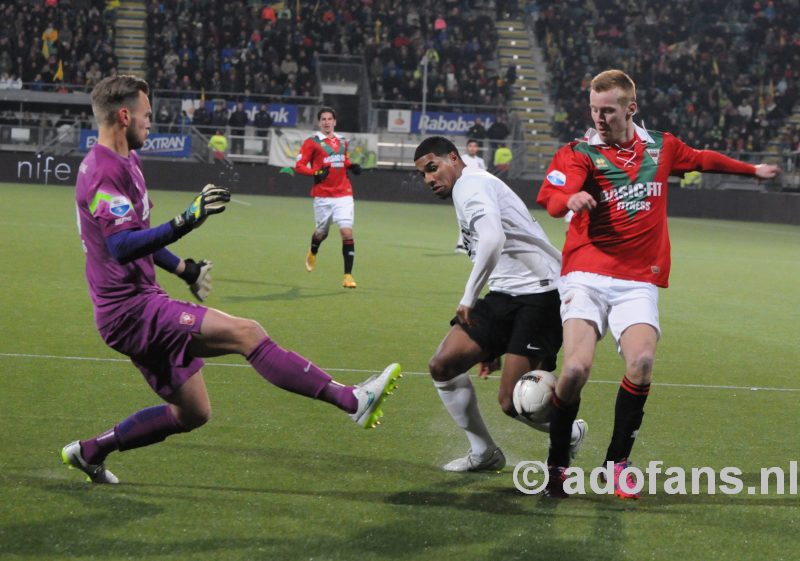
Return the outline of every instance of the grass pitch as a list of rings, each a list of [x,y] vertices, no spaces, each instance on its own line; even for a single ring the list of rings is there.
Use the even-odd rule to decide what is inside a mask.
[[[0,334],[0,445],[0,560],[100,559],[207,560],[521,559],[664,560],[799,559],[800,497],[772,492],[764,495],[646,495],[635,504],[589,494],[554,503],[517,492],[510,472],[515,462],[546,457],[546,437],[506,418],[496,405],[497,380],[475,381],[485,419],[510,461],[502,474],[444,474],[438,466],[467,450],[467,442],[443,409],[425,371],[428,358],[446,332],[471,266],[466,258],[452,253],[457,230],[450,206],[390,204],[356,201],[356,291],[341,289],[341,246],[335,234],[323,245],[315,272],[305,273],[303,261],[313,225],[310,199],[245,196],[172,247],[177,254],[214,260],[214,290],[208,305],[260,321],[276,341],[309,357],[344,383],[353,383],[397,360],[407,373],[396,393],[386,402],[384,423],[375,431],[362,431],[335,408],[269,387],[239,356],[210,360],[204,370],[215,415],[210,425],[155,446],[110,456],[109,465],[122,481],[120,487],[91,486],[59,464],[58,451],[67,441],[96,434],[138,409],[158,402],[133,366],[102,343],[94,328],[77,233],[72,189],[62,187],[0,184]],[[654,459],[679,468],[739,466],[745,485],[759,485],[759,469],[799,460],[798,407],[800,227],[672,218],[673,264],[672,287],[661,292],[662,330],[653,387],[633,459],[642,468]],[[595,370],[583,396],[581,416],[589,421],[589,437],[575,465],[589,469],[601,462],[610,436],[614,397],[623,366],[609,339],[600,343]],[[170,218],[189,204],[188,193],[152,192],[154,225]],[[563,223],[534,211],[558,247],[563,243]],[[162,273],[159,280],[174,297],[190,298],[183,281]]]

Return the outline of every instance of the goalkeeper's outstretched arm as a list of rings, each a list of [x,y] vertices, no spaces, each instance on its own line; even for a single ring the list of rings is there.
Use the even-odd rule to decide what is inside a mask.
[[[230,192],[227,188],[219,187],[210,184],[205,186],[202,192],[196,197],[185,211],[174,218],[170,221],[153,228],[142,230],[124,230],[116,233],[106,238],[106,245],[111,255],[119,262],[124,264],[153,253],[176,241],[203,223],[208,216],[223,212],[226,204],[230,201]]]
[[[123,265],[134,260],[156,252],[180,238],[169,221],[156,227],[144,230],[134,229],[120,231],[106,238],[106,246],[112,256],[117,261]]]

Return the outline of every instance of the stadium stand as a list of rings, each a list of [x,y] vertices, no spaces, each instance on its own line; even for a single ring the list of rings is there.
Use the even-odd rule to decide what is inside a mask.
[[[433,48],[437,53],[429,68],[430,103],[445,102],[452,104],[500,105],[507,100],[508,93],[495,65],[496,35],[493,22],[488,14],[460,7],[470,2],[447,2],[441,6],[429,0],[410,7],[407,2],[363,2],[359,0],[336,0],[331,2],[299,3],[301,13],[295,14],[293,4],[276,13],[272,7],[243,0],[196,2],[173,0],[150,0],[147,6],[149,36],[147,61],[149,82],[157,89],[235,92],[306,97],[316,93],[315,62],[317,55],[362,55],[370,72],[374,100],[421,102],[422,92],[419,64],[426,51]]]
[[[345,63],[359,68],[367,94],[360,99],[362,115],[353,130],[380,132],[384,162],[407,162],[405,133],[386,132],[387,109],[421,109],[423,56],[428,60],[428,111],[489,113],[508,124],[507,138],[515,154],[513,175],[540,173],[561,141],[580,136],[589,124],[585,92],[592,74],[611,65],[626,68],[637,80],[642,117],[649,128],[673,130],[689,143],[731,153],[772,151],[790,154],[800,150],[800,114],[792,115],[800,82],[800,11],[792,9],[797,0],[708,2],[700,19],[691,1],[679,0],[668,11],[652,0],[635,5],[625,0],[597,0],[590,2],[459,0],[404,2],[397,0],[327,0],[270,4],[261,0],[55,0],[25,2],[0,1],[0,90],[88,91],[100,77],[116,72],[144,71],[154,91],[154,132],[209,134],[222,127],[236,142],[231,155],[243,155],[245,141],[268,136],[233,120],[228,102],[296,104],[299,126],[312,126],[315,107],[324,102],[326,84]],[[2,106],[3,121],[31,128],[29,142],[58,138],[34,125],[86,128],[86,102],[73,98],[70,118],[65,120],[58,102],[51,98],[35,103],[10,101]],[[3,129],[0,144],[27,145],[16,131]],[[250,143],[249,158],[265,158],[264,143]],[[193,111],[185,101],[215,101]],[[492,156],[488,137],[485,156]]]
[[[13,82],[20,80],[33,90],[52,89],[52,83],[92,86],[103,76],[116,71],[117,61],[114,51],[113,10],[108,9],[104,0],[64,0],[60,2],[0,2],[0,73]]]
[[[341,28],[313,13],[313,5],[304,7],[297,18],[288,7],[276,13],[274,9],[242,0],[197,2],[170,0],[150,0],[147,5],[148,49],[147,59],[148,79],[155,89],[173,90],[246,93],[293,97],[311,97],[315,92],[313,73],[315,52],[327,50],[328,38],[339,43],[343,33]]]
[[[581,136],[590,123],[585,96],[591,76],[607,67],[620,67],[634,76],[637,83],[640,108],[648,127],[657,130],[672,130],[691,145],[730,152],[765,151],[770,141],[784,134],[791,138],[794,131],[781,132],[780,128],[797,102],[800,83],[800,13],[796,2],[708,0],[702,4],[702,13],[698,13],[698,4],[690,0],[675,0],[666,9],[662,3],[650,0],[634,3],[623,0],[596,0],[592,3],[561,2],[553,0],[538,0],[531,11],[536,36],[545,51],[551,75],[550,94],[556,102],[555,132],[563,141]]]
[[[378,8],[374,5],[367,22],[369,34],[366,44],[365,57],[370,70],[374,99],[380,101],[422,101],[420,61],[426,52],[433,51],[429,57],[428,82],[431,103],[439,103],[492,106],[506,104],[509,96],[507,85],[496,64],[497,34],[493,20],[485,12],[461,8],[457,2],[439,3],[428,0],[412,7],[405,2],[391,2],[388,8]]]

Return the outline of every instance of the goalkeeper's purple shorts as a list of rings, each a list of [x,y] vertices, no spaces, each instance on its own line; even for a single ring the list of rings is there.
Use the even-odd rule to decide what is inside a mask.
[[[163,398],[169,397],[205,364],[203,360],[189,355],[187,348],[193,333],[199,333],[207,308],[193,303],[170,299],[165,293],[147,297],[142,306],[120,316],[110,324],[100,329],[100,334],[110,347],[128,356],[154,391]]]

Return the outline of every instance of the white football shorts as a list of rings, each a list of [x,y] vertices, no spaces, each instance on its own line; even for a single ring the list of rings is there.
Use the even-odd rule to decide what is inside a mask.
[[[336,223],[340,229],[345,228],[352,228],[354,221],[354,200],[352,196],[347,196],[343,197],[314,197],[314,209],[316,229],[317,232],[327,235],[332,222]]]
[[[623,331],[632,325],[642,323],[654,326],[659,339],[661,334],[658,307],[658,288],[650,283],[618,279],[607,276],[584,272],[572,272],[560,278],[559,291],[561,298],[561,315],[562,323],[569,319],[583,319],[594,323],[601,339],[609,328],[618,344]]]

